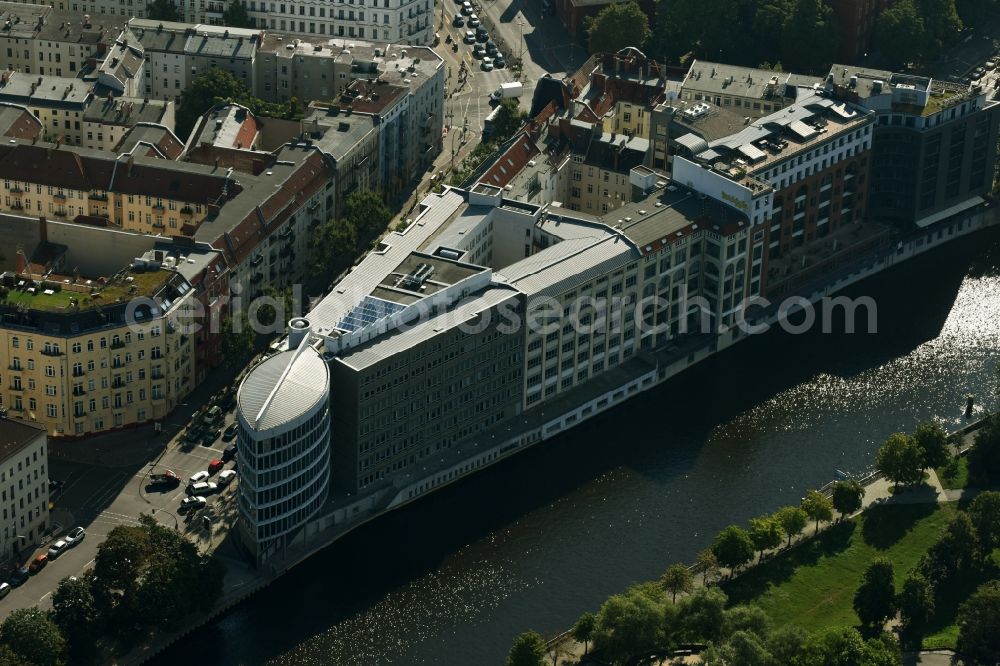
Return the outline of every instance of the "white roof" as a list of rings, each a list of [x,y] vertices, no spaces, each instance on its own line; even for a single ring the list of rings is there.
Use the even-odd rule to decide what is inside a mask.
[[[330,387],[328,366],[315,349],[306,344],[300,349],[281,352],[268,358],[250,370],[241,384],[238,393],[238,408],[245,421],[258,432],[280,428],[301,416],[310,413],[318,403],[327,399]]]

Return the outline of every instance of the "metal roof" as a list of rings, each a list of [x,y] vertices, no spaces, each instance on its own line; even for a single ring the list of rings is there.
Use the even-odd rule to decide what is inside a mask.
[[[497,280],[503,280],[532,297],[539,296],[556,296],[638,259],[640,253],[620,235],[608,234],[601,238],[581,238],[565,240],[504,268],[496,274]]]
[[[273,355],[251,369],[241,384],[238,393],[238,407],[244,419],[257,433],[281,428],[298,418],[311,412],[318,403],[327,399],[330,387],[328,366],[316,350],[304,342],[300,348],[286,351]]]

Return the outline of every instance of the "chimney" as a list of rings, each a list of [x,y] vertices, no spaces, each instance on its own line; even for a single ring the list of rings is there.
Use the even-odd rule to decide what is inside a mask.
[[[16,256],[16,274],[20,275],[24,273],[26,269],[26,259],[23,250],[18,249]]]
[[[39,231],[40,243],[48,243],[47,226],[47,220],[45,216],[39,216]]]

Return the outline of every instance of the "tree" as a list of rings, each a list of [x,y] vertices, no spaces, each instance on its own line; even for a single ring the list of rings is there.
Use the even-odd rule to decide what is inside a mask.
[[[593,640],[595,652],[600,652],[602,657],[615,663],[621,663],[634,656],[654,649],[660,644],[664,625],[664,613],[662,604],[658,603],[637,589],[631,589],[625,594],[615,595],[606,600],[598,614]]]
[[[572,635],[574,640],[585,643],[585,654],[588,654],[588,643],[592,640],[596,626],[597,618],[595,614],[588,612],[580,616],[572,628]]]
[[[923,479],[923,460],[921,451],[916,444],[913,438],[902,433],[893,433],[882,445],[876,455],[876,467],[885,477],[896,485],[909,485],[917,483]]]
[[[232,73],[225,69],[216,67],[203,70],[197,74],[181,95],[180,102],[176,108],[175,119],[176,133],[182,140],[188,136],[201,116],[221,100],[237,101],[247,98],[249,90]]]
[[[112,529],[104,541],[99,544],[95,560],[94,572],[101,587],[108,591],[115,590],[130,591],[137,585],[144,565],[152,551],[149,536],[141,527],[120,525]]]
[[[769,617],[763,609],[758,606],[744,605],[738,605],[724,611],[724,636],[730,636],[739,631],[744,631],[752,633],[762,638],[769,636],[771,622]]]
[[[960,607],[957,618],[959,629],[957,644],[957,650],[963,657],[967,663],[992,664],[1000,663],[1000,581],[995,580],[986,583],[978,588]]]
[[[35,665],[19,656],[8,646],[0,643],[0,666],[35,666]]]
[[[494,144],[502,144],[512,137],[523,125],[527,117],[527,113],[521,110],[517,100],[513,98],[504,98],[499,105],[499,110],[493,122],[493,129],[491,141]]]
[[[686,642],[702,642],[719,640],[723,635],[726,623],[726,616],[725,612],[728,599],[724,592],[717,587],[699,588],[690,595],[682,599],[678,606],[678,633],[681,639]]]
[[[928,38],[924,21],[913,0],[901,0],[894,5],[885,9],[879,17],[877,27],[878,45],[884,56],[891,61],[900,64],[923,62],[928,49]]]
[[[951,453],[948,434],[937,421],[926,421],[918,425],[912,436],[915,443],[921,452],[924,469],[941,467],[947,464],[951,458]]]
[[[587,21],[588,44],[590,53],[616,53],[622,49],[631,46],[641,49],[650,34],[648,18],[635,1],[609,4],[595,16]]]
[[[840,514],[841,520],[848,514],[855,512],[861,508],[864,494],[864,488],[857,480],[850,480],[848,481],[839,481],[833,485],[831,498],[833,507]]]
[[[720,644],[711,644],[701,657],[701,662],[707,666],[730,666],[734,664],[741,666],[768,666],[773,663],[773,657],[768,651],[761,637],[750,632],[744,631],[738,631],[725,642]]]
[[[944,534],[935,546],[941,557],[950,558],[952,565],[958,570],[968,570],[974,563],[980,544],[979,535],[973,523],[969,513],[960,511],[949,523]]]
[[[349,195],[344,203],[344,217],[356,228],[360,243],[364,243],[383,234],[387,229],[392,216],[392,211],[385,202],[385,196],[380,192],[366,189],[356,191]]]
[[[357,229],[353,222],[347,219],[331,219],[316,227],[310,240],[310,254],[312,262],[312,274],[317,277],[333,273],[338,273],[352,264],[358,252],[359,238]]]
[[[710,578],[713,578],[718,575],[719,565],[718,559],[710,548],[698,552],[696,559],[696,568],[703,573],[703,585],[707,586]]]
[[[664,590],[671,594],[671,598],[672,602],[676,603],[676,597],[678,593],[689,593],[693,588],[693,576],[687,565],[676,563],[667,568],[660,580]]]
[[[789,547],[793,536],[798,535],[807,526],[808,516],[802,508],[793,506],[787,506],[778,510],[774,515],[787,538],[787,544]]]
[[[754,548],[750,537],[747,532],[738,526],[732,524],[720,532],[715,538],[711,548],[720,564],[735,572],[738,568],[752,559]]]
[[[38,666],[55,666],[61,663],[66,650],[66,642],[58,627],[47,614],[36,607],[20,608],[12,611],[0,626],[0,642],[6,645],[19,657]]]
[[[1000,492],[994,491],[987,491],[979,494],[973,499],[968,508],[967,512],[978,537],[981,556],[985,559],[995,548],[1000,547]]]
[[[968,464],[970,479],[981,486],[986,486],[1000,481],[1000,415],[994,415],[987,418],[985,423],[976,434],[974,445],[968,453]]]
[[[541,636],[535,631],[526,631],[516,637],[506,659],[506,666],[545,666],[545,643]]]
[[[957,37],[962,27],[962,23],[957,11],[955,0],[917,0],[917,4],[925,25],[928,38],[929,51],[926,55],[928,59],[937,58],[941,51]]]
[[[248,358],[253,354],[256,336],[248,317],[240,315],[239,320],[240,324],[238,327],[232,316],[225,317],[222,323],[220,350],[224,365],[234,370],[242,368]]]
[[[245,3],[240,0],[231,0],[223,14],[223,25],[232,27],[245,28],[250,28],[254,27],[253,22],[248,13]]]
[[[908,643],[912,641],[915,647],[919,647],[919,639],[923,634],[927,624],[934,612],[935,605],[934,590],[929,581],[918,572],[911,572],[904,582],[897,600],[897,604],[902,618],[903,632],[907,637]]]
[[[865,645],[864,640],[858,631],[852,627],[833,627],[811,634],[807,640],[800,658],[804,663],[809,664],[862,666],[865,653]]]
[[[855,594],[853,604],[856,613],[864,626],[880,631],[885,622],[896,613],[896,598],[893,567],[891,560],[883,557],[878,557],[870,563],[863,576],[861,584]]]
[[[780,545],[783,535],[782,529],[780,523],[772,516],[763,516],[754,518],[749,521],[749,535],[754,548],[759,554],[759,559],[762,559],[763,551],[777,547]]]
[[[172,0],[151,0],[146,7],[146,15],[148,19],[162,21],[179,21],[181,17],[176,5]]]
[[[828,521],[832,519],[833,504],[829,497],[818,491],[812,489],[801,502],[801,507],[808,517],[815,521],[815,533],[818,533],[819,521]]]
[[[92,590],[94,582],[92,571],[80,577],[62,579],[53,594],[52,601],[52,618],[68,642],[73,663],[88,661],[95,653],[93,636],[100,619],[98,608]]]
[[[767,639],[767,647],[773,658],[775,664],[796,664],[803,652],[808,635],[804,629],[796,625],[784,625],[778,627],[771,632]]]
[[[838,28],[830,5],[822,0],[796,0],[793,11],[785,23],[782,60],[792,71],[801,70],[815,72],[828,69],[836,53]]]

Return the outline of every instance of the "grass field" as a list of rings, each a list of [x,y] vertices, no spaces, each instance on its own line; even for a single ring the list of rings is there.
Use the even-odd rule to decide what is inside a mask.
[[[868,564],[876,557],[882,555],[893,561],[898,589],[919,558],[939,537],[958,508],[953,504],[882,505],[871,509],[858,518],[836,525],[810,540],[750,570],[734,582],[723,586],[732,603],[756,603],[766,611],[777,625],[797,624],[810,631],[832,626],[856,626],[859,622],[852,605],[854,593]],[[984,580],[995,575],[995,570],[989,575],[978,576],[959,585],[950,585],[941,597],[924,646],[953,647],[957,633],[954,620],[958,605]]]
[[[950,464],[935,471],[944,489],[964,489],[968,484],[968,460],[967,456],[953,458]]]

